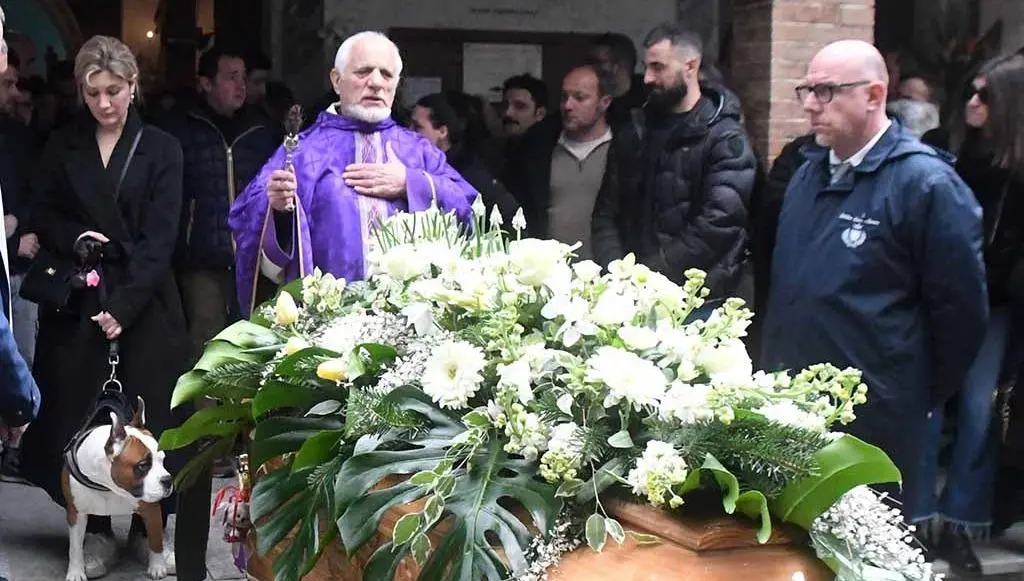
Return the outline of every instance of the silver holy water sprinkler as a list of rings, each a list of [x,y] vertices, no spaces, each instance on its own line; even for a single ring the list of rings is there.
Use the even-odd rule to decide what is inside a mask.
[[[303,110],[301,106],[297,104],[291,107],[286,116],[284,123],[286,133],[283,144],[286,154],[284,165],[284,170],[291,172],[294,176],[295,172],[293,163],[294,155],[299,145],[299,133],[301,129],[303,121]],[[290,212],[295,211],[295,202],[293,198],[288,203],[286,210]]]

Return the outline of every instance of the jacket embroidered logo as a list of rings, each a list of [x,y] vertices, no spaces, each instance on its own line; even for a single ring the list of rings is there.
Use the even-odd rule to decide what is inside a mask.
[[[878,221],[867,217],[862,213],[858,218],[843,212],[839,218],[844,221],[851,223],[841,234],[841,239],[848,248],[855,249],[862,245],[867,240],[867,234],[864,229],[864,225],[871,226],[875,226],[880,225]]]

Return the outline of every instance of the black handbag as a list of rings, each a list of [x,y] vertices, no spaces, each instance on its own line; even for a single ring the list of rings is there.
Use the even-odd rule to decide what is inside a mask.
[[[74,259],[65,258],[40,251],[23,280],[19,294],[21,298],[52,310],[61,310],[67,307],[73,291],[86,288],[86,273],[79,268]],[[144,131],[140,130],[135,136],[115,189],[115,199],[119,192]]]

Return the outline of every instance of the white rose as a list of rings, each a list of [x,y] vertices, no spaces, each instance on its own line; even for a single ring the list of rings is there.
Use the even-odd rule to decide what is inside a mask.
[[[616,292],[608,291],[601,295],[593,309],[591,319],[596,323],[603,326],[616,326],[625,324],[632,321],[636,314],[636,306],[634,300]]]
[[[745,346],[738,338],[722,342],[717,348],[706,348],[700,352],[697,363],[714,384],[728,384],[733,385],[750,383],[753,375],[753,365]]]
[[[623,326],[618,331],[618,335],[630,349],[637,351],[645,351],[654,348],[658,342],[658,336],[656,332],[648,328],[632,326]]]
[[[424,273],[428,263],[422,259],[418,250],[414,245],[404,244],[391,249],[379,257],[379,268],[390,277],[403,282],[410,280]]]
[[[584,282],[590,282],[597,278],[600,274],[602,269],[601,266],[590,260],[585,260],[573,264],[573,269],[578,279]]]
[[[551,274],[556,265],[564,262],[565,252],[565,246],[556,240],[543,240],[530,238],[511,242],[509,246],[509,253],[510,261],[518,274],[518,279],[521,283],[534,287],[540,286]]]

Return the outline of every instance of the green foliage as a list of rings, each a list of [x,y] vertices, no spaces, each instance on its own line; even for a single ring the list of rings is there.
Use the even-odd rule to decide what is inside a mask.
[[[844,435],[815,454],[815,459],[820,467],[820,474],[815,477],[793,482],[772,503],[773,513],[786,522],[790,522],[809,530],[812,523],[847,492],[856,486],[900,482],[901,476],[899,470],[882,450],[849,435]]]
[[[391,431],[396,432],[396,439],[401,434],[410,439],[423,424],[422,418],[413,413],[403,411],[391,398],[353,387],[349,392],[346,414],[346,438],[354,440],[367,435],[379,436]]]
[[[723,493],[723,508],[727,514],[732,514],[738,511],[748,517],[760,521],[760,527],[758,531],[757,538],[760,543],[767,542],[771,534],[771,518],[767,498],[759,490],[741,490],[740,484],[736,476],[724,466],[713,456],[709,454],[705,458],[700,467],[692,470],[679,492],[681,496],[701,488],[706,481],[708,475]]]
[[[700,422],[684,426],[672,435],[671,441],[679,446],[684,459],[691,465],[699,465],[710,454],[732,470],[744,487],[760,491],[770,498],[778,494],[790,483],[815,476],[819,469],[814,455],[830,442],[825,437],[803,429],[774,423],[752,414],[741,414],[729,425],[716,421]]]
[[[205,437],[232,437],[240,433],[248,424],[251,414],[249,405],[242,403],[231,403],[213,407],[200,409],[195,413],[179,427],[166,430],[162,433],[159,442],[162,450],[174,450],[183,448]]]
[[[334,489],[342,458],[338,456],[321,466],[293,471],[287,468],[274,471],[260,479],[254,487],[251,508],[252,521],[257,523],[258,552],[263,555],[280,543],[294,530],[296,534],[273,561],[275,581],[298,581],[313,568],[325,549],[337,537],[337,529],[331,521],[334,511]]]
[[[267,419],[258,423],[253,431],[250,458],[251,465],[257,467],[278,456],[299,451],[308,440],[324,431],[342,430],[343,423],[339,418],[330,416],[322,417],[292,417],[280,416]]]
[[[193,457],[176,473],[174,484],[178,490],[192,487],[205,472],[212,466],[214,461],[224,457],[232,451],[238,436],[236,434],[211,441],[201,447],[201,451]]]
[[[344,546],[352,554],[365,544],[375,532],[384,513],[393,507],[408,503],[424,496],[424,487],[406,481],[370,492],[370,488],[389,476],[416,473],[441,467],[452,471],[450,476],[438,476],[428,485],[444,502],[444,509],[454,516],[452,527],[431,551],[421,571],[420,579],[479,579],[500,580],[509,577],[506,567],[488,539],[489,533],[497,537],[513,570],[522,571],[526,566],[524,552],[532,537],[525,523],[503,505],[508,501],[526,508],[538,530],[545,532],[555,520],[558,507],[553,488],[536,479],[536,466],[524,460],[512,459],[503,451],[501,439],[492,439],[476,450],[465,465],[453,468],[449,456],[453,441],[466,430],[459,421],[435,406],[425,394],[413,388],[401,388],[388,396],[401,410],[421,414],[428,423],[416,438],[408,442],[411,448],[399,450],[377,450],[355,455],[345,461],[338,478],[336,505],[339,512],[338,526]],[[376,552],[365,573],[366,579],[393,570],[408,547],[402,544],[399,551]],[[415,539],[417,534],[427,532],[429,528],[417,527],[407,538]]]

